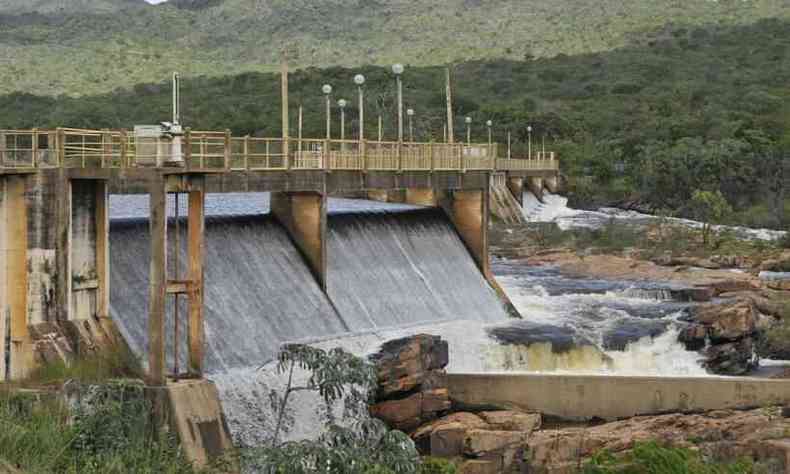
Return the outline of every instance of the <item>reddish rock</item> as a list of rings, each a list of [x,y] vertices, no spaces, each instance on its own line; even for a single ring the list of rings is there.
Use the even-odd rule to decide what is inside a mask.
[[[437,420],[433,421],[418,428],[411,436],[420,452],[427,455],[431,453],[431,436],[434,431],[446,425],[457,424],[463,427],[464,431],[472,429],[484,429],[489,427],[479,416],[469,413],[460,412],[451,414]]]
[[[430,455],[432,456],[449,458],[461,456],[463,453],[467,429],[462,423],[449,423],[439,426],[430,433]]]
[[[403,431],[410,431],[419,426],[422,413],[422,394],[418,393],[404,399],[384,401],[371,406],[370,411],[371,416],[380,419],[393,429],[397,429]]]
[[[494,430],[509,431],[516,431],[528,434],[535,430],[540,428],[541,424],[541,415],[538,413],[526,413],[514,411],[489,411],[480,413],[481,418]]]
[[[443,388],[422,392],[422,410],[423,414],[445,412],[451,408],[451,403],[449,397],[449,392],[447,388]]]
[[[459,474],[501,474],[501,463],[494,460],[467,460],[459,467]]]
[[[525,440],[526,434],[521,432],[505,431],[483,430],[476,429],[467,431],[464,446],[464,454],[474,457],[480,457],[494,453],[501,453],[506,450],[518,447]]]
[[[755,333],[758,316],[753,302],[747,299],[740,299],[733,302],[700,306],[694,313],[694,320],[708,328],[708,334],[714,342],[723,341],[734,341]]]
[[[767,283],[768,288],[775,290],[782,291],[790,291],[790,280],[772,280]]]

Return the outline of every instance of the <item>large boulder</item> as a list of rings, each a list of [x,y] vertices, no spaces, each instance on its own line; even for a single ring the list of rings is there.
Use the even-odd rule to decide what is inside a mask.
[[[449,411],[451,405],[444,368],[449,360],[448,344],[439,337],[422,334],[384,343],[380,351],[370,358],[377,368],[378,386],[374,404],[370,408],[371,415],[387,423],[389,427],[406,432],[411,432],[426,423]]]
[[[693,320],[707,328],[708,335],[713,343],[735,341],[751,335],[755,332],[758,319],[758,314],[752,301],[745,299],[739,299],[731,302],[704,305],[699,307],[694,311]]]
[[[705,352],[706,359],[704,363],[705,367],[710,371],[719,375],[746,375],[758,366],[758,359],[755,352],[755,346],[754,341],[750,338],[744,338],[738,341],[715,345],[710,346]]]

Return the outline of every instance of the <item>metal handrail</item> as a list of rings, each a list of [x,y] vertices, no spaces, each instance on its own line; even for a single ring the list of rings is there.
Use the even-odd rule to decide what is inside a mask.
[[[172,160],[183,160],[185,168],[192,171],[269,170],[355,170],[388,171],[544,170],[553,171],[560,167],[555,152],[537,152],[532,159],[498,159],[498,144],[410,142],[355,140],[240,137],[232,137],[229,131],[198,131],[186,129],[184,135],[175,139],[167,137],[139,137],[126,130],[95,130],[72,128],[53,129],[0,130],[0,168],[27,169],[59,167],[94,168],[159,167]],[[180,141],[180,149],[173,145]]]

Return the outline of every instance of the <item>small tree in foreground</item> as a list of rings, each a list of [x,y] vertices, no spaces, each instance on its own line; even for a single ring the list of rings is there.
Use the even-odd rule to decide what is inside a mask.
[[[733,212],[730,205],[720,191],[713,192],[697,190],[694,193],[690,202],[691,210],[696,219],[700,220],[703,224],[702,231],[703,242],[706,246],[709,244],[712,231],[714,225],[722,223],[725,218]]]
[[[368,401],[376,386],[377,380],[375,367],[370,363],[339,348],[328,351],[304,345],[287,345],[279,355],[278,371],[289,378],[283,392],[272,390],[268,396],[275,419],[274,433],[269,445],[249,450],[243,456],[250,470],[275,474],[332,473],[364,474],[377,473],[413,474],[419,468],[419,457],[413,442],[406,434],[398,431],[391,431],[379,420],[369,417],[367,410]],[[298,392],[312,392],[319,395],[326,407],[329,420],[325,430],[317,439],[282,442],[280,437],[294,421],[294,413],[289,404],[292,395]],[[304,384],[298,385],[294,378],[298,370],[306,371],[311,375]],[[334,406],[342,401],[344,410],[341,417],[337,419],[332,415]]]

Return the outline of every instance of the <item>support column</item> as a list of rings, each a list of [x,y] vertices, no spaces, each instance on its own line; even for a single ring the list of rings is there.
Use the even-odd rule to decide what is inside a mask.
[[[523,205],[524,181],[524,178],[518,177],[506,177],[506,183],[507,187],[513,196],[522,207]]]
[[[320,287],[326,292],[327,278],[326,238],[327,230],[327,206],[326,196],[320,193],[312,192],[299,192],[295,193],[277,192],[271,194],[271,211],[274,216],[286,229],[291,237],[306,259]]]
[[[188,346],[189,350],[188,363],[188,370],[190,374],[202,376],[203,372],[205,345],[204,306],[203,302],[204,294],[204,273],[205,239],[204,235],[205,219],[204,193],[200,191],[190,191],[189,196],[188,233],[188,277],[190,281],[188,331]]]
[[[167,278],[167,222],[165,181],[160,178],[152,180],[149,186],[150,203],[149,226],[151,243],[149,285],[148,358],[148,384],[156,386],[161,386],[165,384],[165,329]]]
[[[72,182],[65,174],[62,169],[55,185],[57,200],[55,213],[56,217],[55,254],[57,272],[56,273],[56,318],[61,321],[67,321],[71,319],[72,297],[72,270],[71,266],[72,248],[71,242],[72,234]]]
[[[443,200],[442,207],[448,215],[484,277],[490,281],[494,281],[490,272],[488,246],[489,197],[487,188],[482,190],[453,191]]]
[[[405,199],[406,204],[434,207],[438,205],[436,195],[433,189],[429,188],[406,188]]]
[[[530,192],[535,195],[538,200],[542,202],[543,200],[543,177],[533,177],[535,176],[527,178],[527,186]]]
[[[0,180],[0,258],[0,320],[0,380],[23,378],[33,366],[33,354],[28,327],[28,304],[27,300],[28,280],[27,262],[28,258],[28,217],[25,196],[26,179],[22,176],[8,176]]]

